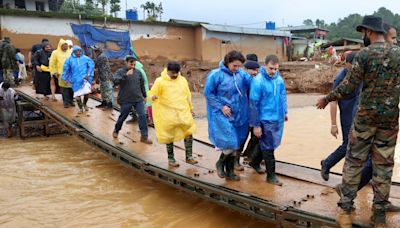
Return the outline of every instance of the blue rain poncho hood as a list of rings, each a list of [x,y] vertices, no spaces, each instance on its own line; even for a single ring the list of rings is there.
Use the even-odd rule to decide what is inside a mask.
[[[85,55],[84,55],[83,51],[79,46],[75,45],[73,48],[72,55],[65,61],[63,71],[62,80],[70,82],[72,86],[74,92],[80,90],[84,84],[85,78],[88,75],[88,82],[92,85],[94,70],[94,61]],[[75,52],[81,49],[81,56],[77,57]]]

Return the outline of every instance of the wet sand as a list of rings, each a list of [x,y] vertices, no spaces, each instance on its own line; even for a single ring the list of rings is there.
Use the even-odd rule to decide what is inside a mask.
[[[97,148],[91,146],[72,136],[61,136],[45,138],[32,138],[24,140],[14,139],[0,139],[0,208],[0,227],[265,227],[269,225],[264,222],[230,210],[226,208],[204,200],[148,178],[123,166],[99,153]]]

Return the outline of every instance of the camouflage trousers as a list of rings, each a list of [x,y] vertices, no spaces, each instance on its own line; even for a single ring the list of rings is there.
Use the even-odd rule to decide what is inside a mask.
[[[399,129],[398,125],[393,127],[384,129],[373,126],[368,126],[357,123],[357,119],[356,118],[350,132],[346,157],[343,169],[343,175],[341,193],[341,198],[338,204],[345,211],[350,212],[355,198],[357,194],[358,186],[360,182],[362,169],[371,152],[373,173],[372,182],[372,186],[374,194],[373,205],[373,209],[378,210],[383,210],[388,203],[389,196],[394,163],[394,155],[398,131]]]
[[[108,102],[112,102],[113,100],[114,93],[113,92],[113,85],[111,81],[101,81],[100,83],[100,87],[101,97],[103,101]]]

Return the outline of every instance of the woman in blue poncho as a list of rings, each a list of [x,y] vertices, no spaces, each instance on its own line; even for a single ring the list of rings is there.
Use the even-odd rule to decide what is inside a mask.
[[[208,123],[209,139],[216,148],[222,152],[220,157],[216,164],[217,172],[221,179],[225,177],[229,180],[241,180],[234,172],[234,161],[239,149],[246,139],[248,134],[248,99],[247,95],[249,86],[252,77],[240,68],[245,60],[244,56],[238,51],[231,51],[225,56],[224,60],[219,63],[219,68],[212,71],[208,76],[204,92],[207,102]]]

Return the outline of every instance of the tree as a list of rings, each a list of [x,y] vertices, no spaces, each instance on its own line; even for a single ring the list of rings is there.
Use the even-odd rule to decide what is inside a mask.
[[[303,24],[306,25],[314,25],[314,23],[311,19],[307,19],[303,21]]]
[[[120,0],[110,0],[110,12],[112,16],[114,14],[115,17],[117,17],[117,13],[121,10],[120,4]]]
[[[99,16],[103,15],[102,11],[90,0],[86,0],[85,4],[83,5],[82,6],[79,2],[79,0],[65,0],[60,10],[61,12],[68,13],[80,14],[84,15],[93,16]]]
[[[100,4],[102,8],[103,15],[106,15],[106,7],[109,2],[109,0],[97,0],[98,4]]]
[[[337,24],[333,23],[327,28],[330,30],[328,37],[330,40],[334,40],[346,37],[347,38],[361,38],[362,35],[354,29],[360,24],[361,24],[362,20],[363,17],[359,14],[351,14],[349,16],[339,20]]]
[[[163,12],[163,8],[161,3],[157,6],[155,3],[147,1],[147,2],[141,5],[140,7],[143,9],[144,15],[145,20],[150,21],[156,21],[158,17],[160,17],[160,21]],[[147,12],[147,17],[146,15]]]
[[[160,2],[157,8],[157,13],[158,11],[160,22],[162,19],[162,15],[164,11],[163,12],[163,7],[161,2]]]
[[[317,27],[322,28],[326,28],[327,26],[325,23],[325,21],[320,19],[316,19],[315,24]]]

